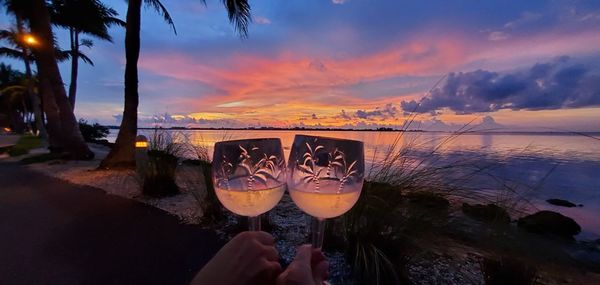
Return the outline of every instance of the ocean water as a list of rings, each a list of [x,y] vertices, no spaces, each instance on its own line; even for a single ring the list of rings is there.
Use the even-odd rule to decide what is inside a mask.
[[[582,239],[600,239],[600,133],[590,134],[592,137],[577,134],[557,133],[465,133],[457,136],[448,133],[432,132],[410,132],[406,133],[390,132],[353,131],[239,130],[186,130],[177,132],[186,135],[192,143],[207,146],[212,154],[212,145],[220,140],[251,138],[280,138],[287,157],[295,134],[303,134],[359,140],[365,142],[365,157],[368,165],[378,164],[393,143],[400,147],[406,147],[411,150],[403,154],[416,164],[422,163],[421,167],[455,165],[456,174],[448,174],[448,180],[457,183],[453,176],[471,172],[475,169],[481,169],[478,174],[459,181],[470,189],[472,193],[462,193],[463,197],[480,197],[484,192],[487,199],[505,201],[510,191],[513,200],[519,201],[519,207],[529,211],[542,210],[550,210],[557,211],[576,220],[584,230],[577,238]],[[565,199],[584,206],[573,208],[556,207],[544,201],[551,198]],[[140,133],[151,137],[152,130],[140,130]],[[113,130],[109,136],[109,141],[114,141],[116,134]],[[416,167],[411,164],[406,165],[410,167]]]

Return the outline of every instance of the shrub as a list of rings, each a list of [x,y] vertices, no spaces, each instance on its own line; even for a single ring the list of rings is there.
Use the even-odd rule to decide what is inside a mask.
[[[187,156],[193,158],[184,162],[187,164],[197,166],[203,177],[206,192],[203,196],[199,188],[194,187],[191,191],[203,212],[202,221],[207,224],[213,224],[225,218],[225,213],[223,208],[215,193],[212,178],[212,167],[208,149],[203,142],[202,137],[200,140],[192,142],[190,136],[185,137],[186,151]]]
[[[175,172],[177,167],[178,159],[177,157],[162,151],[152,150],[154,151],[148,151],[148,164],[143,183],[143,193],[150,196],[162,197],[165,196],[171,196],[179,193],[179,189],[175,181]]]
[[[501,225],[508,225],[511,220],[510,216],[506,210],[499,206],[491,203],[486,205],[480,204],[471,205],[467,203],[462,203],[462,212],[466,215],[472,218],[482,221],[494,224]]]
[[[142,192],[146,195],[158,197],[171,196],[179,193],[179,189],[175,181],[175,173],[178,163],[178,157],[183,151],[183,145],[177,141],[176,136],[167,131],[155,129],[149,141],[149,148],[147,152],[147,161],[138,161],[137,166],[138,174],[142,180]]]
[[[95,142],[102,139],[106,138],[109,133],[108,127],[103,126],[97,123],[91,124],[87,121],[81,118],[78,123],[79,124],[79,128],[83,137],[86,142]]]
[[[20,161],[21,163],[26,165],[30,164],[41,163],[64,158],[63,155],[64,154],[53,152],[49,153],[45,153],[36,155],[34,155],[24,158]]]
[[[197,168],[195,171],[199,171],[204,181],[198,181],[195,183],[202,183],[206,188],[197,187],[193,187],[189,190],[196,200],[203,214],[202,221],[206,224],[212,224],[221,220],[225,217],[225,213],[214,191],[211,173],[211,162],[204,160],[195,159],[193,160],[187,160],[183,162],[187,166],[193,166]],[[204,194],[202,190],[206,190]]]
[[[409,258],[409,254],[405,249],[407,242],[403,233],[406,226],[412,226],[402,216],[400,212],[400,205],[403,200],[399,189],[388,184],[373,182],[365,182],[360,198],[355,206],[341,218],[344,227],[348,245],[346,255],[352,268],[357,284],[399,284],[403,280],[407,280],[405,266]]]

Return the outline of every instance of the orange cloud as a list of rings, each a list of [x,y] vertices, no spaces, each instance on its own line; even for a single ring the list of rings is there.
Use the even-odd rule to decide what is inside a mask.
[[[408,44],[395,46],[376,53],[354,58],[340,59],[327,58],[317,59],[283,53],[273,58],[260,57],[246,54],[234,55],[219,66],[207,64],[183,54],[146,54],[139,64],[140,68],[161,75],[181,80],[200,81],[218,91],[211,94],[202,94],[202,100],[187,99],[186,105],[192,104],[202,111],[235,113],[244,116],[244,111],[253,110],[252,117],[279,120],[292,120],[306,113],[317,113],[325,117],[340,113],[340,109],[355,110],[362,108],[372,108],[406,96],[415,96],[415,94],[398,94],[371,99],[368,94],[357,94],[346,87],[356,84],[403,76],[419,76],[445,73],[462,62],[466,54],[464,42],[456,39],[444,39],[434,41],[416,40]]]
[[[600,46],[600,35],[584,32],[570,35],[547,34],[525,39],[514,37],[500,42],[476,41],[475,36],[453,35],[440,36],[426,33],[404,44],[398,44],[370,54],[348,58],[321,57],[317,58],[282,51],[273,57],[267,57],[250,54],[235,54],[216,63],[209,63],[182,53],[164,53],[144,54],[139,63],[140,69],[178,80],[197,81],[207,85],[211,91],[198,94],[198,98],[176,98],[178,104],[188,106],[208,117],[229,117],[254,124],[281,125],[302,123],[311,125],[320,124],[335,126],[347,124],[348,120],[340,117],[341,109],[352,115],[359,110],[371,110],[389,103],[398,103],[402,100],[418,98],[424,94],[414,91],[387,92],[382,96],[379,90],[354,89],[355,85],[382,81],[407,76],[437,76],[464,68],[478,68],[491,64],[505,69],[535,56],[555,56],[575,51],[590,52],[591,46]],[[370,118],[363,121],[385,124],[402,124],[402,118]],[[445,115],[444,120],[467,121],[473,117]],[[312,119],[312,113],[319,119]]]

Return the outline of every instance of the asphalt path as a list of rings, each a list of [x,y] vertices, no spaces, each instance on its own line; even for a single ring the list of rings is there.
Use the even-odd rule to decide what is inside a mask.
[[[177,218],[163,211],[132,200],[106,194],[99,189],[71,184],[30,170],[16,163],[0,163],[0,284],[188,284],[195,274],[214,254],[223,244],[212,230],[203,229],[198,226],[180,224]]]

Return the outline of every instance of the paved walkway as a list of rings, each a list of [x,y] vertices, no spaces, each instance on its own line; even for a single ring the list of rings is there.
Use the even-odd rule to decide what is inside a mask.
[[[4,135],[0,134],[0,148],[3,148],[11,146],[16,144],[20,136],[16,135]]]
[[[187,284],[198,270],[222,245],[213,232],[199,227],[180,224],[176,218],[158,209],[130,200],[106,194],[100,190],[71,184],[33,172],[17,164],[0,162],[0,284]]]

